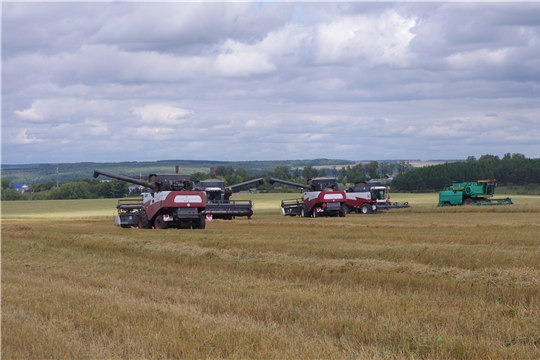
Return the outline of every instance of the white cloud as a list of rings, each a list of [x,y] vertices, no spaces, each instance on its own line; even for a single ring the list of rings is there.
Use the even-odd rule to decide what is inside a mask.
[[[84,121],[83,125],[87,130],[90,135],[99,136],[103,136],[109,134],[109,129],[106,123],[102,121],[98,120],[92,120],[88,119]]]
[[[402,17],[394,11],[389,11],[376,16],[360,15],[353,17],[347,17],[328,23],[318,24],[315,37],[318,46],[317,57],[317,62],[322,64],[347,62],[365,60],[374,64],[386,64],[398,66],[404,66],[408,64],[409,60],[408,46],[415,35],[410,31],[416,24],[416,19]]]
[[[40,143],[44,140],[38,138],[34,135],[29,135],[28,133],[29,129],[22,129],[11,138],[9,138],[7,142],[10,144],[33,144]]]
[[[158,103],[156,104],[151,104],[140,107],[135,107],[132,112],[145,124],[158,125],[171,125],[173,126],[185,123],[185,118],[193,113],[194,111],[188,110],[164,103]]]
[[[461,69],[475,69],[487,65],[491,65],[500,66],[504,65],[509,56],[512,54],[512,49],[506,48],[493,50],[482,49],[466,52],[462,52],[453,54],[448,57],[447,60],[450,66]]]
[[[15,114],[19,117],[23,119],[34,121],[40,121],[44,120],[44,117],[37,108],[37,105],[35,108],[34,105],[30,108],[25,110],[17,111],[15,111]]]
[[[231,52],[229,53],[220,54],[215,61],[215,70],[217,74],[224,76],[240,76],[244,77],[271,72],[276,70],[276,66],[272,64],[266,54],[250,50],[244,46],[237,44],[228,44],[227,46],[231,48]]]
[[[150,141],[155,141],[170,140],[171,136],[175,135],[173,128],[144,126],[142,127],[135,128],[134,138],[139,139]],[[176,134],[179,138],[180,133],[176,132]]]

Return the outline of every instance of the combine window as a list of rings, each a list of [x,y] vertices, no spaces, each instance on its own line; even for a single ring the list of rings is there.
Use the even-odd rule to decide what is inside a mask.
[[[383,189],[378,189],[380,190],[375,190],[371,192],[371,198],[374,200],[384,200],[385,198],[385,190]]]
[[[222,200],[221,194],[222,195],[221,191],[208,191],[207,194],[207,202],[220,201]]]

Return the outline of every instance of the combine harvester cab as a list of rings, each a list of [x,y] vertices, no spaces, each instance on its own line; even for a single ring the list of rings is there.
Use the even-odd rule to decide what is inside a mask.
[[[347,210],[345,207],[346,195],[344,191],[338,189],[337,183],[335,178],[330,178],[322,177],[318,178],[308,179],[308,184],[306,185],[274,178],[269,179],[270,184],[279,183],[300,188],[301,189],[306,189],[301,199],[283,200],[281,203],[281,214],[285,216],[315,217],[326,216],[338,216],[342,217],[346,216]]]
[[[168,228],[205,229],[205,216],[203,212],[206,206],[206,192],[193,190],[193,183],[188,175],[172,174],[148,175],[149,182],[125,176],[99,170],[94,170],[93,178],[96,178],[101,175],[139,185],[149,189],[151,193],[143,193],[139,199],[120,199],[117,206],[118,216],[114,223],[124,228],[135,227],[143,229],[164,229]]]
[[[438,206],[472,205],[504,205],[513,204],[512,200],[508,197],[503,199],[492,199],[498,182],[495,180],[479,180],[475,182],[455,182],[451,185],[445,185],[444,189],[439,192],[439,199]]]
[[[208,220],[217,219],[222,219],[231,220],[239,215],[239,217],[246,216],[250,220],[254,212],[251,200],[229,200],[232,194],[234,189],[251,184],[257,183],[261,185],[264,183],[263,177],[255,179],[226,187],[225,188],[223,180],[212,179],[200,181],[197,186],[206,193],[206,200],[207,198],[206,208],[203,212]]]

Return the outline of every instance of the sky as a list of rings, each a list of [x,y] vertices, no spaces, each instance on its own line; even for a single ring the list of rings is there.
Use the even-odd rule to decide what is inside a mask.
[[[182,159],[234,161],[312,159],[381,160],[405,159],[446,160],[493,154],[520,153],[530,158],[540,158],[540,3],[388,2],[238,2],[232,3],[166,2],[3,2],[2,7],[2,93],[1,158],[3,164],[144,161]]]

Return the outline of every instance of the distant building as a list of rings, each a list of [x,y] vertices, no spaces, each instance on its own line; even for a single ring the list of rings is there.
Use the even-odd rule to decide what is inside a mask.
[[[22,193],[24,193],[29,190],[29,187],[25,184],[13,184],[9,186],[11,187],[18,191]]]
[[[139,185],[134,185],[136,184],[128,186],[128,189],[129,193],[130,193],[135,190],[139,189],[142,187]]]

